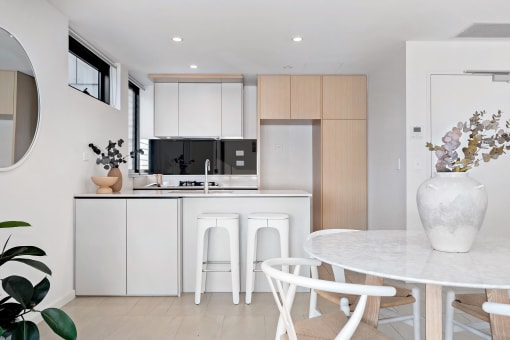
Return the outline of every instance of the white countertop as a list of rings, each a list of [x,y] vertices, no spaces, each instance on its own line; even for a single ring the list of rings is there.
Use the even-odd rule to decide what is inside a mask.
[[[76,194],[74,198],[138,198],[142,197],[147,198],[178,198],[183,197],[187,198],[222,197],[311,197],[311,194],[302,190],[226,190],[210,189],[206,195],[203,190],[191,190],[187,189],[185,190],[122,190],[121,192],[109,194],[102,194],[90,193]]]

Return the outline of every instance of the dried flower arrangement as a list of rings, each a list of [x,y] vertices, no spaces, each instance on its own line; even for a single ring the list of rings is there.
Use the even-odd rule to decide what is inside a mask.
[[[116,142],[112,142],[110,139],[108,144],[105,148],[106,152],[102,152],[100,148],[95,145],[91,143],[88,146],[92,149],[95,154],[100,155],[96,160],[96,164],[102,164],[105,170],[109,170],[111,168],[118,168],[121,163],[127,163],[126,157],[130,157],[134,159],[135,153],[144,154],[143,150],[140,149],[132,151],[127,155],[123,156],[119,149],[115,146],[121,147],[124,142],[124,139],[120,139]]]
[[[438,146],[429,142],[425,145],[430,151],[434,151],[438,159],[436,165],[436,172],[465,172],[475,167],[479,166],[481,160],[488,162],[492,159],[496,159],[501,155],[505,153],[505,150],[510,150],[510,138],[508,130],[510,127],[510,121],[506,121],[506,130],[499,128],[499,124],[502,114],[501,110],[490,119],[484,119],[485,111],[476,111],[469,120],[468,122],[460,122],[443,136],[442,140],[444,144]],[[465,157],[461,160],[456,150],[461,144],[460,139],[463,133],[469,133],[469,137],[467,141],[467,146],[461,149]],[[484,153],[480,150],[488,150]]]

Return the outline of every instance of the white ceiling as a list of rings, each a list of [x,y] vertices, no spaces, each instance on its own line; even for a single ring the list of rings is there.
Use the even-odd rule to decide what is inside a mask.
[[[66,16],[72,29],[111,59],[127,66],[131,75],[143,83],[150,83],[146,74],[157,73],[242,74],[253,82],[256,74],[370,73],[374,68],[383,67],[385,59],[397,53],[404,53],[404,42],[408,40],[431,40],[470,39],[455,37],[474,23],[510,23],[510,1],[506,0],[179,0],[48,0]],[[304,37],[301,43],[292,43],[292,37],[298,35]],[[185,40],[178,44],[171,41],[172,36],[180,36]],[[189,64],[197,64],[199,68],[193,71],[189,68]],[[286,70],[284,66],[293,66]]]

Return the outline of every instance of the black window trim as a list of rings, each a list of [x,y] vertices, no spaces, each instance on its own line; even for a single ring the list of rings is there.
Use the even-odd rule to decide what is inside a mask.
[[[138,150],[140,146],[139,144],[140,138],[139,140],[140,129],[139,124],[140,126],[140,88],[134,82],[130,81],[128,83],[128,88],[134,92],[133,100],[134,100],[133,106],[134,110],[133,119],[133,135],[129,137],[131,137],[133,141],[134,150]],[[133,167],[132,171],[135,173],[140,173],[140,157],[138,152],[134,152]]]
[[[99,74],[99,89],[98,93],[99,99],[107,104],[110,104],[110,65],[91,51],[86,47],[71,36],[69,34],[69,52],[90,65],[92,67],[98,70]]]

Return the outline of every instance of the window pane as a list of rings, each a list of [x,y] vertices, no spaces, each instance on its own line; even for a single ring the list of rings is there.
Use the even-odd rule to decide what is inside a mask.
[[[69,54],[69,80],[68,78],[69,85],[83,92],[85,92],[96,98],[99,98],[99,71],[77,57],[70,53]]]

